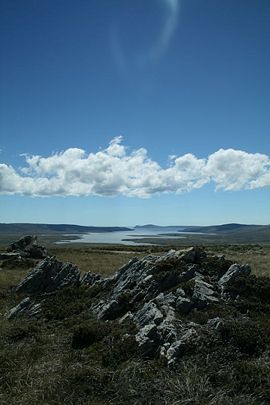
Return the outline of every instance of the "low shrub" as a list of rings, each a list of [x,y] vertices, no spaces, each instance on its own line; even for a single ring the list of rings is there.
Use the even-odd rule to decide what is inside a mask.
[[[235,362],[233,366],[234,371],[233,375],[234,391],[237,392],[249,393],[259,395],[262,403],[270,403],[270,381],[269,377],[270,373],[270,364],[262,359],[256,361],[243,361]]]
[[[91,289],[84,287],[69,287],[59,291],[47,297],[42,303],[42,311],[45,317],[48,321],[53,320],[62,320],[71,316],[79,314],[90,307],[93,299]]]
[[[226,343],[228,343],[238,348],[240,352],[249,355],[257,355],[261,353],[265,349],[266,343],[266,336],[262,332],[262,328],[260,323],[249,320],[247,321],[236,321],[229,321],[222,325],[220,329],[221,339]]]
[[[89,346],[98,341],[102,340],[110,331],[108,324],[92,320],[94,321],[84,323],[77,326],[74,330],[72,338],[72,349],[82,349]]]

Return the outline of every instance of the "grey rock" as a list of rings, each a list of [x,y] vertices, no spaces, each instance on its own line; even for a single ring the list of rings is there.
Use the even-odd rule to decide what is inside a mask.
[[[28,256],[33,259],[41,259],[45,258],[48,254],[47,250],[45,247],[37,245],[33,245],[28,248],[26,248],[24,252],[27,253]]]
[[[41,312],[42,306],[41,308],[41,303],[38,303],[31,305],[31,307],[27,310],[27,314],[30,318],[38,316]]]
[[[5,317],[9,320],[10,320],[24,316],[28,317],[26,318],[30,318],[37,317],[41,312],[41,303],[35,303],[37,304],[32,303],[29,297],[27,297],[21,301],[18,305],[9,310]]]
[[[7,248],[7,252],[10,252],[23,251],[30,246],[36,245],[37,243],[37,237],[32,235],[22,236],[18,241],[14,242],[12,242]]]
[[[180,287],[176,289],[175,294],[177,297],[185,297],[186,295],[185,291]]]
[[[147,325],[146,325],[136,334],[135,338],[138,345],[141,350],[143,356],[146,357],[152,357],[156,355],[158,348],[160,339],[157,330],[157,326],[154,324],[149,324]]]
[[[78,267],[70,263],[66,263],[59,261],[52,257],[48,257],[42,261],[32,270],[28,274],[18,285],[15,290],[17,292],[25,292],[33,294],[49,292],[62,288],[66,286],[75,286],[79,284],[80,274]]]
[[[92,308],[98,319],[103,320],[111,320],[115,319],[121,315],[123,309],[119,302],[115,300],[111,300],[113,301],[107,302],[108,303],[102,301],[96,306]]]
[[[206,305],[210,303],[214,303],[219,301],[217,297],[215,295],[214,286],[204,281],[202,277],[196,277],[195,280],[195,285],[193,293],[193,299],[196,304],[195,306],[198,308],[202,308],[206,306]]]
[[[128,290],[131,292],[130,297],[130,303],[134,304],[141,301],[142,299],[146,302],[156,298],[161,292],[165,292],[181,283],[194,277],[196,266],[190,264],[191,259],[188,255],[192,255],[193,259],[197,261],[198,255],[198,250],[191,249],[187,251],[172,251],[162,256],[155,256],[149,255],[140,260],[136,258],[132,259],[125,266],[121,267],[113,279],[111,295],[110,299],[119,300],[120,296]]]
[[[26,297],[16,306],[10,309],[6,315],[6,318],[10,320],[22,315],[31,304],[30,298],[28,297]]]
[[[8,253],[1,253],[0,256],[0,260],[11,260],[21,258],[21,254],[19,253],[12,252]]]
[[[160,340],[162,344],[171,343],[177,340],[177,329],[179,329],[180,323],[176,321],[175,313],[171,308],[168,312],[166,317],[163,322],[157,327],[160,339]]]
[[[181,259],[188,263],[199,263],[204,259],[206,258],[206,252],[202,249],[199,247],[191,247],[191,248],[178,252],[181,253]]]
[[[177,358],[181,357],[184,355],[194,347],[195,343],[198,339],[198,335],[197,331],[193,328],[191,328],[186,331],[179,340],[175,341],[167,350],[165,353],[163,350],[163,354],[166,358],[168,362],[168,366],[175,362]]]
[[[161,323],[163,319],[163,315],[154,302],[148,302],[136,313],[134,317],[135,321],[139,327],[142,327],[148,324],[155,324],[157,325]]]
[[[188,270],[182,272],[178,277],[178,282],[186,282],[192,279],[195,275],[197,267],[196,265],[190,265],[188,269]]]
[[[175,307],[176,297],[172,292],[168,293],[160,293],[154,300],[155,303],[160,307]]]
[[[194,303],[191,299],[184,297],[179,296],[177,299],[176,304],[176,309],[179,313],[186,314],[190,312],[194,307]]]
[[[86,285],[90,286],[94,284],[99,280],[101,279],[101,276],[91,272],[84,273],[80,280],[80,284],[82,285]]]
[[[122,323],[126,321],[134,321],[134,317],[131,311],[128,311],[126,314],[119,319],[119,323]]]
[[[218,282],[219,286],[224,287],[230,282],[240,275],[244,276],[248,276],[250,274],[251,270],[250,266],[248,264],[242,265],[238,264],[234,264],[230,266],[226,273],[222,276]]]
[[[131,259],[128,263],[124,265],[118,270],[118,274],[119,276],[121,275],[133,265],[133,264],[138,262],[140,260],[136,257],[135,257]]]
[[[221,328],[224,323],[222,319],[223,318],[217,317],[215,318],[210,319],[207,321],[207,325],[212,328],[218,330]]]
[[[40,259],[45,258],[48,254],[46,248],[37,244],[37,236],[28,235],[21,238],[17,241],[10,244],[7,249],[7,252],[12,253],[19,253],[23,256],[35,259]]]

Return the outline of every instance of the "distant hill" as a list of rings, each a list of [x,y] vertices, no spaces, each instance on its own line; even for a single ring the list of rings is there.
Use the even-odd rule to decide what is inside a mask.
[[[248,232],[254,230],[261,230],[270,226],[266,225],[250,225],[244,224],[231,223],[227,224],[208,226],[201,226],[187,227],[180,231],[183,232],[187,231],[188,232],[205,233],[224,234],[238,232]]]
[[[65,224],[44,224],[22,223],[0,223],[0,234],[47,234],[68,233],[72,234],[89,232],[96,233],[105,232],[128,231],[132,231],[132,229],[125,227],[105,227],[85,226]]]
[[[148,224],[144,225],[137,225],[136,224],[135,229],[152,230],[159,230],[163,231],[168,229],[177,231],[178,230],[186,229],[189,227],[181,226],[175,226],[177,225],[171,226],[162,226],[151,224]]]

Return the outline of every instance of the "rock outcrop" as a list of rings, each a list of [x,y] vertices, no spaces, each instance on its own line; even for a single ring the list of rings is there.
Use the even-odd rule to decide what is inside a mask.
[[[128,320],[133,322],[137,325],[138,331],[136,335],[136,340],[144,356],[163,356],[171,364],[174,360],[196,344],[200,338],[201,325],[188,322],[185,318],[190,312],[203,310],[211,305],[218,304],[225,305],[225,297],[224,292],[230,281],[239,274],[248,276],[250,271],[249,266],[242,266],[235,264],[223,257],[207,256],[204,250],[197,247],[182,251],[171,251],[162,256],[147,256],[141,260],[134,258],[124,266],[111,279],[103,279],[104,285],[109,282],[109,291],[105,294],[105,298],[92,305],[92,309],[98,319],[105,320],[117,319],[121,322]],[[203,327],[209,329],[221,324],[221,319],[216,323],[211,320]],[[103,283],[101,278],[95,283]]]
[[[28,235],[21,238],[17,241],[10,244],[7,248],[5,253],[0,254],[1,267],[22,267],[27,268],[31,267],[35,265],[36,261],[44,258],[48,255],[47,249],[37,243],[37,237],[35,236]]]
[[[15,253],[19,254],[24,257],[27,257],[35,259],[40,259],[45,258],[48,254],[46,248],[40,245],[38,245],[36,236],[28,235],[21,238],[17,241],[12,243],[8,246],[7,251],[9,253]]]
[[[202,324],[190,320],[189,315],[193,312],[205,311],[210,306],[226,307],[228,300],[234,300],[230,295],[230,284],[239,276],[248,278],[250,271],[249,266],[235,264],[221,256],[207,255],[203,249],[197,247],[178,251],[172,250],[162,256],[148,255],[142,259],[134,258],[121,268],[113,276],[106,278],[90,272],[85,274],[80,278],[79,268],[69,263],[63,263],[49,256],[45,259],[27,275],[17,287],[15,291],[30,294],[39,294],[51,292],[67,286],[80,286],[91,291],[98,291],[98,295],[93,294],[92,304],[88,307],[98,320],[105,321],[130,322],[136,325],[135,339],[143,357],[163,357],[170,365],[178,358],[197,347],[203,334],[210,330],[217,331],[223,324],[222,318],[218,317],[209,318]],[[9,319],[31,310],[35,304],[28,298],[10,311]]]
[[[18,285],[16,288],[16,292],[22,293],[38,294],[47,292],[51,292],[55,290],[60,289],[67,286],[75,286],[79,284],[80,274],[79,270],[77,266],[70,263],[64,263],[55,259],[54,257],[48,257],[42,261],[32,270],[29,273]]]

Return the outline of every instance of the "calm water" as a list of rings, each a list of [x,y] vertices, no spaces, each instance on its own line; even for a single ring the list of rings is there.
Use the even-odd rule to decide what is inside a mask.
[[[83,243],[106,244],[113,244],[136,245],[144,245],[146,243],[134,242],[130,239],[139,239],[147,237],[156,238],[158,243],[159,238],[173,239],[178,238],[186,238],[179,231],[179,236],[167,235],[171,233],[177,233],[177,229],[167,228],[161,229],[163,230],[135,229],[132,231],[121,231],[111,232],[97,233],[77,234],[81,239],[69,240],[63,240],[57,243]],[[162,233],[166,233],[165,237]],[[127,238],[129,240],[123,240]]]

